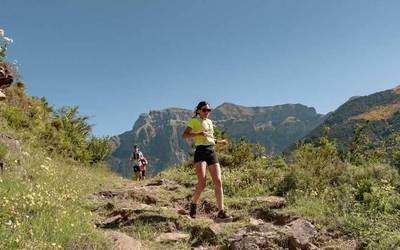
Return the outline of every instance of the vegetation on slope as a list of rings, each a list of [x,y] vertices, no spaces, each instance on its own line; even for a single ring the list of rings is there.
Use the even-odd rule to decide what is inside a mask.
[[[102,162],[108,155],[110,151],[110,146],[107,138],[96,138],[90,135],[91,128],[86,117],[79,115],[78,108],[71,108],[65,107],[55,111],[47,103],[45,99],[40,99],[25,95],[23,83],[17,83],[4,90],[8,98],[0,103],[0,161],[4,162],[5,168],[0,177],[0,236],[2,240],[0,244],[0,249],[108,249],[109,245],[104,238],[95,228],[95,215],[91,213],[89,201],[84,198],[88,195],[103,188],[124,182],[120,177],[112,176]]]
[[[391,144],[392,152],[386,154],[388,158],[366,151],[354,151],[355,156],[349,155],[345,158],[338,152],[336,143],[329,140],[326,133],[316,144],[304,143],[299,143],[294,153],[285,159],[279,156],[267,157],[262,156],[260,146],[254,146],[249,144],[244,140],[238,143],[220,147],[218,149],[223,167],[223,182],[226,202],[234,214],[247,213],[253,204],[248,201],[257,196],[266,195],[276,195],[286,197],[289,202],[286,212],[304,217],[312,221],[320,227],[330,231],[336,231],[357,239],[362,249],[394,249],[400,246],[400,178],[397,164],[390,164],[389,158],[398,158],[398,148],[400,148],[400,134],[393,134]],[[171,169],[164,173],[162,177],[174,179],[181,183],[185,183],[189,180],[195,181],[192,164],[190,162],[181,167]],[[367,148],[366,141],[360,140],[353,143],[360,148]],[[211,182],[208,188],[212,188]]]

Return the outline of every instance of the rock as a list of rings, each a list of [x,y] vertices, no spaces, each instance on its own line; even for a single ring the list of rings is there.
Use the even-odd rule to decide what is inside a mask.
[[[178,226],[173,222],[169,221],[165,222],[162,222],[155,225],[155,228],[159,231],[166,233],[176,232],[178,230]]]
[[[188,215],[189,213],[187,210],[183,209],[178,209],[177,212],[178,214],[183,215]]]
[[[218,246],[198,246],[200,247],[195,247],[191,249],[193,250],[218,250],[222,248]]]
[[[106,210],[110,210],[114,209],[115,205],[109,202],[107,202],[104,206],[104,207]]]
[[[338,239],[334,239],[324,244],[321,248],[323,250],[355,250],[359,249],[358,246],[357,241],[353,240],[346,240]]]
[[[260,219],[256,219],[251,217],[250,220],[250,225],[255,226],[257,226],[264,223],[264,221]]]
[[[21,153],[22,152],[21,145],[19,141],[15,139],[10,136],[4,134],[0,134],[0,143],[6,145],[10,151],[13,151],[17,153]]]
[[[234,234],[227,240],[229,249],[241,250],[254,249],[271,249],[269,250],[278,249],[286,249],[287,241],[287,236],[285,230],[278,226],[276,226],[271,223],[264,223],[262,224],[238,229],[235,234]]]
[[[224,235],[225,231],[228,226],[227,224],[212,224],[206,229],[208,229],[213,237],[217,237],[223,235]]]
[[[257,208],[252,211],[252,216],[253,216],[258,219],[260,219],[267,222],[271,222],[275,224],[276,225],[284,225],[295,219],[296,218],[293,218],[289,215],[284,212],[280,211],[276,211],[267,209],[259,208]]]
[[[145,204],[149,205],[152,204],[156,204],[157,202],[157,198],[154,196],[150,195],[146,195],[143,200]]]
[[[249,234],[251,235],[244,235],[240,240],[234,241],[230,243],[229,248],[231,250],[250,250],[267,249],[268,245],[266,236],[254,234]]]
[[[134,209],[130,208],[124,208],[116,210],[113,211],[107,216],[112,217],[119,215],[123,218],[124,221],[128,220],[128,217],[132,215],[135,212]]]
[[[172,180],[162,179],[158,179],[160,180],[156,180],[146,185],[147,186],[173,186],[177,185],[177,182]]]
[[[6,95],[0,90],[0,100],[5,100],[6,99]]]
[[[124,219],[122,218],[124,217],[119,214],[118,215],[107,218],[104,222],[98,223],[97,226],[103,228],[114,228],[118,226]]]
[[[256,197],[254,200],[257,202],[266,202],[268,205],[268,207],[273,209],[282,208],[286,206],[287,202],[285,198],[276,196],[263,196],[261,197]]]
[[[178,232],[175,232],[171,233],[163,233],[156,238],[156,241],[159,242],[165,243],[170,242],[187,241],[190,239],[190,235],[185,233]]]
[[[115,231],[106,231],[105,233],[106,237],[112,241],[113,243],[113,249],[120,250],[143,250],[145,249],[141,242],[125,234]]]
[[[302,219],[298,219],[296,220],[291,222],[287,225],[289,238],[288,237],[289,243],[289,248],[292,249],[310,249],[310,239],[317,235],[317,231],[314,225],[312,225],[309,221]]]

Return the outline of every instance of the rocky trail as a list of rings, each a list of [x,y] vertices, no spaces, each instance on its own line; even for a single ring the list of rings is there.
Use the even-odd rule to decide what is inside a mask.
[[[259,197],[237,204],[231,205],[229,210],[234,217],[234,221],[230,223],[215,223],[214,220],[217,209],[210,201],[203,199],[197,219],[192,219],[187,215],[191,196],[188,192],[184,192],[189,188],[170,180],[161,179],[137,183],[131,183],[117,189],[101,191],[90,196],[93,205],[90,210],[98,216],[97,227],[105,233],[106,237],[110,239],[115,249],[127,250],[140,249],[232,249],[236,250],[261,249],[275,250],[282,249],[317,249],[332,250],[337,249],[352,250],[359,249],[355,240],[349,239],[338,233],[319,228],[308,220],[291,215],[285,211],[286,202],[284,198],[272,196]]]

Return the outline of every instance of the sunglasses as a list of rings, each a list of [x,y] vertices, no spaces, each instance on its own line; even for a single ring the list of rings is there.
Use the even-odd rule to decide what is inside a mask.
[[[211,109],[208,109],[204,108],[200,110],[205,113],[206,112],[211,112]]]

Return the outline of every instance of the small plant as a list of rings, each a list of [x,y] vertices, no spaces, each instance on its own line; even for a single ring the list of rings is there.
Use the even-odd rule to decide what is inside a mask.
[[[6,145],[0,143],[0,161],[4,160],[8,152],[8,149]]]
[[[13,43],[13,39],[9,38],[10,37],[5,36],[5,31],[2,29],[0,29],[0,61],[3,61],[6,56],[6,54],[7,46]]]

